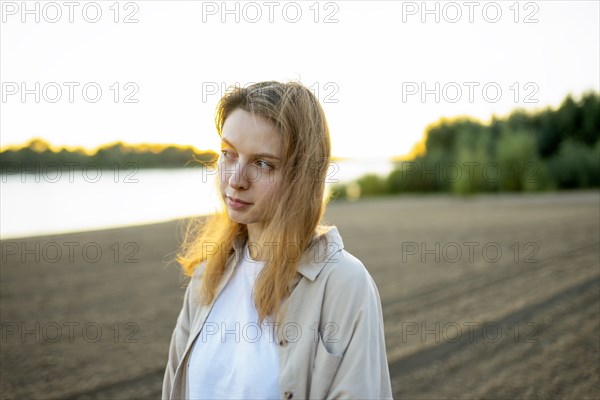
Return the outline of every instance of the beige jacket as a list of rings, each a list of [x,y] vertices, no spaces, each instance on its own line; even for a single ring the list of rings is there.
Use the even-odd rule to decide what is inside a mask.
[[[280,367],[279,383],[281,399],[315,399],[346,398],[375,399],[392,398],[389,372],[387,363],[382,312],[379,294],[375,283],[361,262],[343,249],[343,243],[337,229],[333,227],[326,233],[314,236],[310,247],[303,255],[298,267],[299,274],[294,284],[292,293],[282,304],[288,309],[285,318],[276,328]],[[187,363],[194,341],[200,332],[213,304],[207,307],[198,305],[198,292],[201,287],[201,277],[205,266],[203,262],[196,270],[186,290],[182,309],[179,315],[171,340],[162,391],[162,399],[184,399],[187,393],[186,378]],[[217,292],[218,296],[230,277],[243,250],[244,240],[239,238],[234,245],[234,253],[228,261],[225,273]]]

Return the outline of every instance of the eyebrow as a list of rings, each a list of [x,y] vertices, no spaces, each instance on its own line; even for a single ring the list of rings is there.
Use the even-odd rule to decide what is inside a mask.
[[[280,161],[280,158],[268,153],[257,153],[257,154],[250,155],[253,157],[251,158],[269,158],[271,159]],[[225,138],[221,138],[221,141],[225,143],[231,147],[235,149],[235,146]]]

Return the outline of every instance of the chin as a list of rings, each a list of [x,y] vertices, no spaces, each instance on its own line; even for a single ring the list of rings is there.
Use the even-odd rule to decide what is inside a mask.
[[[235,210],[231,210],[229,209],[228,208],[227,213],[230,219],[235,222],[241,224],[247,224],[252,222],[250,220],[241,213]]]

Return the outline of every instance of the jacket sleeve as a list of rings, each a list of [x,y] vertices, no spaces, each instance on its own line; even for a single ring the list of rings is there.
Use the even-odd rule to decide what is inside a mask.
[[[329,335],[329,340],[324,339],[324,345],[333,355],[342,356],[327,396],[328,399],[392,399],[391,384],[387,360],[382,309],[379,293],[374,281],[360,261],[350,256],[354,260],[343,266],[348,268],[340,268],[330,278],[323,311],[329,316],[322,316],[334,322],[337,330],[336,335]],[[335,278],[335,284],[330,280]]]
[[[192,283],[190,280],[185,292],[182,308],[180,312],[171,338],[168,355],[168,359],[164,376],[162,390],[162,399],[165,400],[170,399],[175,373],[185,351],[190,332],[190,323],[191,319],[190,310],[190,294]]]

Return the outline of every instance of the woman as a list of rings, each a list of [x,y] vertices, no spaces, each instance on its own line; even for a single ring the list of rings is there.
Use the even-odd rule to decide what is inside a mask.
[[[325,116],[316,98],[307,88],[297,83],[263,82],[228,91],[218,104],[216,118],[222,149],[218,161],[218,183],[224,210],[216,214],[198,228],[189,230],[178,260],[191,280],[186,290],[183,305],[172,336],[163,386],[163,399],[195,398],[284,398],[356,398],[369,399],[392,398],[386,354],[381,304],[376,285],[360,261],[344,250],[342,240],[336,228],[319,225],[325,210],[325,178],[330,159],[330,138]]]

